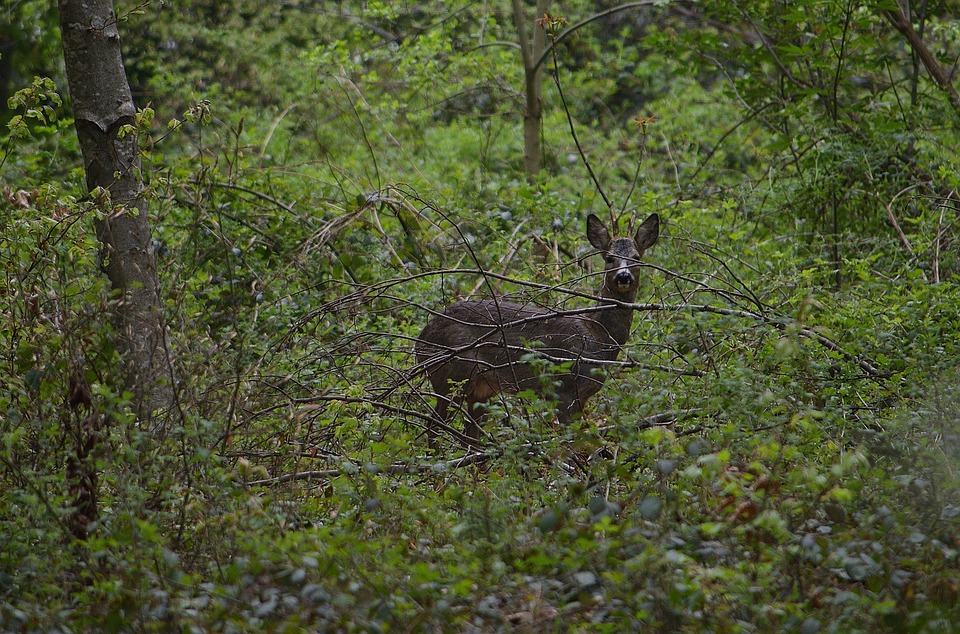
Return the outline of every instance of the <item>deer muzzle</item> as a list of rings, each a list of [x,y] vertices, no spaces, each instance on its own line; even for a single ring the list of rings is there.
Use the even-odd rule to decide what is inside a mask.
[[[618,271],[614,278],[614,281],[619,290],[628,290],[633,285],[634,279],[632,273],[626,269]]]

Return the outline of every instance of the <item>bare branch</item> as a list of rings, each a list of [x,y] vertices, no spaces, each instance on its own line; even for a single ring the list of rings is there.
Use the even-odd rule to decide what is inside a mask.
[[[562,41],[586,25],[610,15],[643,6],[655,5],[663,0],[640,0],[642,1],[626,3],[594,14],[572,25],[556,36],[546,47],[540,56],[533,65],[533,70],[536,71],[548,58],[552,53],[553,49]]]
[[[893,212],[892,206],[900,196],[922,185],[922,183],[917,183],[903,189],[896,194],[885,206],[887,212],[888,218],[908,252],[913,255],[914,251],[909,240],[902,230]]]
[[[930,50],[923,41],[922,37],[917,33],[908,17],[903,12],[899,6],[897,10],[886,9],[882,11],[883,16],[906,38],[924,66],[939,87],[946,92],[951,106],[956,110],[960,110],[960,95],[955,88],[947,71],[943,68]]]
[[[390,474],[410,474],[441,473],[467,466],[484,462],[499,454],[499,452],[492,450],[482,452],[471,452],[455,459],[433,463],[415,464],[396,463],[377,468],[379,472]],[[324,470],[296,472],[276,477],[247,482],[246,486],[270,486],[292,481],[307,480],[326,480],[339,475],[348,474],[350,470],[342,468]],[[354,469],[359,471],[359,467],[354,465]]]

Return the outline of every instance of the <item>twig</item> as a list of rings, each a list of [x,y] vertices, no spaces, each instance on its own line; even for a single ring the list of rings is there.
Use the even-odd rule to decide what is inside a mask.
[[[430,464],[414,464],[396,463],[377,468],[377,472],[391,474],[405,474],[440,473],[467,466],[484,462],[496,456],[500,452],[491,450],[489,451],[468,453],[458,458]],[[351,470],[342,468],[291,473],[280,476],[247,482],[246,486],[269,486],[292,481],[307,480],[323,480],[345,474],[349,474]],[[361,468],[353,466],[358,472]]]
[[[655,5],[663,0],[642,0],[637,2],[632,2],[619,5],[592,15],[572,25],[553,38],[550,44],[548,44],[541,55],[533,65],[532,70],[535,72],[553,53],[554,48],[562,41],[582,27],[590,23],[616,13],[644,6]]]
[[[615,218],[613,217],[614,209],[612,202],[608,199],[578,139],[570,110],[564,95],[560,78],[560,72],[555,48],[551,48],[553,55],[554,72],[553,76],[569,127],[571,135],[580,156],[594,184],[596,189],[602,198],[611,215],[611,221],[615,222]]]
[[[628,303],[609,298],[600,298],[594,295],[560,287],[520,280],[488,271],[469,269],[450,270],[425,272],[399,279],[389,280],[380,284],[364,288],[346,297],[340,298],[323,306],[303,318],[300,323],[305,323],[317,315],[341,309],[349,304],[362,301],[375,291],[388,288],[410,280],[438,274],[480,274],[491,279],[508,281],[520,285],[547,291],[559,290],[571,296],[604,302],[598,305],[568,310],[546,311],[508,322],[502,322],[490,328],[518,327],[524,324],[550,319],[560,316],[586,315],[618,306],[645,312],[703,312],[758,321],[784,331],[798,323],[795,319],[776,315],[771,312],[761,312],[685,302],[678,304],[650,303]],[[886,376],[864,357],[847,351],[837,343],[806,325],[796,331],[803,336],[816,341],[828,349],[855,363],[873,378]],[[714,289],[707,289],[730,299],[730,294]],[[440,313],[423,306],[419,306],[434,316]],[[299,329],[294,327],[290,334]]]
[[[934,284],[939,283],[940,279],[939,260],[941,241],[943,234],[943,223],[945,211],[948,206],[947,204],[956,193],[956,190],[952,190],[943,201],[940,205],[940,213],[938,221],[937,229],[934,241],[933,270]]]
[[[882,378],[888,375],[880,371],[867,360],[860,355],[848,352],[838,344],[827,337],[807,326],[804,326],[799,329],[799,334],[816,341],[828,349],[837,353],[846,359],[855,363],[868,374],[875,378]],[[779,324],[772,322],[781,330],[785,330],[789,324]]]
[[[305,221],[305,222],[310,220],[297,212],[292,205],[287,204],[261,191],[235,184],[221,181],[213,181],[208,184],[214,187],[236,190],[256,196]],[[198,185],[204,184],[199,179],[193,182]]]
[[[751,25],[756,33],[761,43],[768,53],[781,74],[791,83],[800,88],[809,88],[811,84],[800,80],[793,75],[777,54],[777,52],[764,35],[760,28],[748,11],[741,7],[739,3],[734,1],[734,5]]]
[[[670,410],[646,417],[638,421],[638,429],[646,429],[651,427],[671,425],[676,422],[681,418],[685,418],[701,411],[700,409],[685,409],[683,410]],[[598,431],[606,431],[610,429],[615,429],[614,425],[597,426]]]
[[[297,105],[296,103],[292,103],[286,108],[276,117],[263,141],[258,157],[258,161],[262,162],[266,152],[267,147],[274,133],[281,122],[292,109],[294,109]]]
[[[893,205],[900,196],[922,185],[918,183],[903,189],[896,194],[885,206],[887,212],[888,218],[908,252],[912,255],[915,253],[909,240],[902,230],[892,210]]]

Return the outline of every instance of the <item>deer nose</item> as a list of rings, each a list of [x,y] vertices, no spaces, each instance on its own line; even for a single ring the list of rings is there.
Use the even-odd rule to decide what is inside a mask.
[[[633,281],[633,277],[629,270],[621,270],[615,276],[614,280],[618,287],[622,288],[626,288],[630,286]]]

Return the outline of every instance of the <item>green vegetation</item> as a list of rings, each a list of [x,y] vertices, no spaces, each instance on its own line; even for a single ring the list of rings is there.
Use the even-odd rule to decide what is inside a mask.
[[[132,412],[108,315],[111,301],[59,55],[59,36],[47,2],[28,1],[0,10],[10,105],[0,146],[0,524],[0,631],[381,631],[948,632],[960,629],[960,259],[956,241],[960,175],[960,105],[929,60],[949,70],[960,52],[955,2],[921,4],[903,27],[904,2],[745,2],[650,3],[588,19],[616,5],[576,0],[551,8],[553,37],[583,20],[544,60],[541,172],[524,173],[524,71],[510,2],[191,1],[117,4],[127,72],[138,104],[143,166],[175,370],[177,401],[157,427],[143,426]],[[660,213],[662,238],[647,254],[631,342],[584,418],[560,429],[549,403],[525,393],[492,404],[483,451],[466,450],[451,433],[428,448],[425,431],[433,399],[411,351],[428,315],[460,297],[498,295],[558,308],[586,306],[598,278],[583,231],[588,212],[610,219],[605,197],[622,223]]]

